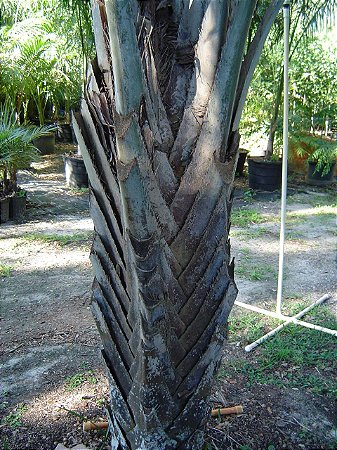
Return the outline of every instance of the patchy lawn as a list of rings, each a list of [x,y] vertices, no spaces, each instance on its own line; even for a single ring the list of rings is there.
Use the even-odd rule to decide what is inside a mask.
[[[62,154],[70,149],[63,145],[55,155],[44,156],[42,162],[35,165],[33,173],[20,173],[20,184],[29,191],[29,207],[25,222],[0,225],[0,347],[1,351],[0,448],[10,450],[53,450],[59,442],[69,447],[82,443],[93,450],[109,449],[108,441],[105,431],[82,433],[82,422],[88,418],[95,420],[104,419],[104,406],[108,398],[108,389],[99,355],[100,341],[90,310],[90,292],[93,275],[89,260],[89,255],[93,226],[88,211],[88,190],[67,189],[64,182]],[[273,339],[251,353],[246,353],[243,347],[274,327],[279,322],[234,306],[229,325],[229,341],[224,350],[223,362],[217,376],[211,406],[243,404],[244,414],[209,421],[206,448],[211,449],[331,449],[337,447],[336,398],[336,338],[311,330],[289,326]],[[285,253],[284,312],[294,313],[327,292],[333,296],[326,304],[314,310],[303,319],[336,329],[335,230],[336,203],[332,190],[316,189],[297,182],[289,199]],[[275,308],[278,262],[279,198],[256,200],[243,181],[236,196],[233,208],[231,237],[232,252],[236,262],[236,279],[239,289],[238,300],[271,309]]]

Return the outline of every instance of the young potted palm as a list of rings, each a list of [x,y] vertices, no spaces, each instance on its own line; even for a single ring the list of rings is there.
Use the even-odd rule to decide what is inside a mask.
[[[59,74],[56,70],[56,66],[57,60],[56,56],[51,57],[51,41],[47,35],[43,36],[33,36],[28,40],[21,43],[21,57],[19,61],[25,69],[25,88],[31,103],[35,108],[38,116],[38,120],[40,127],[44,126],[46,121],[46,108],[49,103],[54,103],[59,86]],[[34,145],[40,150],[41,154],[49,154],[54,152],[55,148],[55,134],[53,130],[34,139]],[[35,61],[34,68],[30,63],[31,59]]]
[[[48,120],[55,120],[59,105],[64,103],[72,90],[79,91],[76,75],[78,70],[76,65],[75,75],[71,78],[69,72],[75,57],[67,55],[66,46],[61,44],[54,33],[51,23],[44,18],[33,20],[24,20],[15,24],[3,33],[4,45],[0,52],[0,59],[6,61],[2,68],[2,78],[5,94],[10,96],[23,123],[31,121],[43,127]],[[50,132],[33,141],[36,147],[44,154],[53,153],[55,146],[55,132]]]
[[[65,115],[70,116],[69,111],[71,106],[79,101],[81,92],[80,73],[78,65],[72,67],[73,60],[69,54],[47,35],[43,36],[35,36],[21,45],[22,49],[22,61],[27,67],[27,95],[37,112],[39,125],[44,126],[46,122],[46,117],[56,120],[61,104],[65,109]],[[42,154],[49,154],[54,152],[55,146],[55,133],[51,132],[34,141],[35,146],[40,150]],[[33,58],[35,62],[35,67],[31,69],[30,62]],[[67,132],[71,134],[70,126],[66,127]]]
[[[329,185],[334,181],[337,153],[337,141],[330,138],[301,133],[292,135],[293,152],[299,157],[307,160],[307,164],[308,166],[306,180],[309,184],[321,186]]]
[[[56,128],[51,126],[38,127],[31,125],[20,125],[17,120],[15,112],[10,106],[9,102],[6,103],[0,106],[0,172],[1,188],[0,197],[1,201],[0,218],[0,223],[4,223],[10,218],[16,219],[24,213],[26,201],[26,194],[23,190],[19,188],[17,181],[17,170],[28,168],[32,162],[38,159],[39,151],[33,144],[34,140],[49,133]]]

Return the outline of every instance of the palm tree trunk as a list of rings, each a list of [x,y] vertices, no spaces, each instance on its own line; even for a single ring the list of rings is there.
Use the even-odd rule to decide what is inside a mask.
[[[103,343],[102,353],[111,385],[110,425],[113,449],[200,449],[203,442],[203,427],[209,413],[208,398],[214,374],[221,359],[227,320],[237,292],[234,280],[234,264],[230,257],[229,232],[233,182],[239,146],[238,124],[249,83],[266,35],[283,0],[272,0],[246,54],[245,44],[256,0],[207,0],[178,2],[104,0],[92,3],[97,57],[88,73],[87,87],[80,111],[74,115],[74,127],[90,180],[90,208],[96,228],[91,257],[95,272],[93,287],[92,308]]]
[[[277,126],[277,123],[279,116],[280,107],[282,99],[283,87],[283,69],[278,81],[278,88],[276,94],[274,106],[273,111],[273,117],[272,117],[269,129],[268,140],[267,144],[266,157],[269,158],[273,155],[274,149],[274,143]]]

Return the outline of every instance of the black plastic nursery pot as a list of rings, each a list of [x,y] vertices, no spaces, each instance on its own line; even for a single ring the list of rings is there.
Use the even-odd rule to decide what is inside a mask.
[[[9,197],[3,197],[5,198],[0,198],[0,224],[3,223],[7,222],[9,219],[9,206],[10,202]]]
[[[248,158],[249,187],[252,189],[271,192],[277,190],[281,188],[282,180],[282,161],[267,161],[263,158],[259,157],[257,158]]]
[[[78,188],[84,188],[88,187],[88,177],[86,169],[84,163],[83,158],[79,156],[73,156],[65,155],[64,158],[65,168],[66,182],[68,186]]]
[[[38,138],[34,140],[33,141],[34,146],[41,152],[41,155],[45,155],[54,153],[55,149],[55,134],[56,133],[52,132]]]
[[[334,176],[336,167],[335,163],[331,165],[329,172],[323,175],[322,174],[323,168],[320,170],[316,170],[316,163],[314,162],[308,162],[308,170],[306,180],[307,183],[311,185],[322,186],[326,186],[332,184],[334,181]]]
[[[26,197],[26,193],[25,195],[19,196],[15,196],[10,197],[9,208],[9,218],[15,220],[21,219],[24,215],[26,211],[26,204],[27,200]]]
[[[62,142],[72,143],[73,141],[73,136],[71,124],[65,123],[58,124],[58,125],[56,133],[56,137],[57,141]]]

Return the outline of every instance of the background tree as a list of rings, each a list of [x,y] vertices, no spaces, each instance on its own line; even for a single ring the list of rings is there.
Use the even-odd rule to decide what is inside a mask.
[[[246,113],[244,114],[245,120],[245,125],[255,125],[251,122],[252,117],[256,117],[255,124],[259,127],[258,121],[265,118],[268,114],[268,138],[266,152],[267,159],[274,154],[274,141],[279,121],[280,109],[282,104],[283,92],[283,66],[282,62],[283,56],[282,36],[283,24],[280,19],[275,22],[263,52],[258,70],[251,88]],[[330,24],[334,19],[337,4],[336,0],[312,0],[308,1],[296,0],[291,1],[290,18],[290,50],[289,55],[290,67],[303,57],[303,51],[307,52],[306,45],[315,32]],[[257,91],[261,94],[264,85],[266,95],[256,95]]]
[[[290,133],[292,138],[316,130],[324,131],[326,120],[332,121],[336,114],[336,101],[337,95],[336,74],[334,68],[337,56],[337,48],[333,38],[329,39],[331,34],[328,30],[324,32],[316,32],[299,42],[297,49],[297,56],[291,60],[289,85]],[[279,79],[283,56],[283,42],[274,42],[274,35],[268,38],[252,81],[240,126],[244,141],[248,148],[252,146],[258,146],[265,150],[266,141],[270,138],[270,119],[275,116],[275,98],[277,94],[278,87],[275,81]],[[273,139],[273,153],[278,153],[282,144],[282,115],[277,109],[277,120],[274,126],[275,135]],[[280,98],[279,106],[282,105],[282,98]]]
[[[91,183],[90,204],[96,230],[90,258],[95,269],[92,308],[104,345],[103,355],[108,371],[111,389],[110,423],[113,449],[199,449],[203,442],[203,426],[209,413],[208,397],[215,371],[221,358],[227,320],[237,292],[233,277],[234,265],[230,257],[229,232],[233,182],[239,145],[238,125],[249,84],[266,36],[283,1],[271,0],[256,8],[256,0],[130,1],[106,0],[92,2],[93,21],[97,54],[88,75],[86,90],[80,113],[75,114],[74,127]]]
[[[314,31],[331,20],[333,19],[337,4],[336,0],[311,0],[307,2],[293,0],[292,5],[291,12],[289,54],[289,61],[292,61],[295,55],[300,56],[298,49],[299,45]],[[275,134],[277,126],[282,98],[283,84],[283,70],[280,70],[280,74],[278,78],[277,89],[275,98],[274,109],[270,124],[267,148],[267,158],[273,154]]]
[[[293,63],[291,72],[290,95],[291,102],[290,129],[290,156],[295,159],[298,155],[301,159],[315,164],[315,172],[321,172],[322,176],[327,175],[336,162],[337,150],[336,137],[330,128],[336,129],[337,97],[337,75],[335,70],[337,58],[337,47],[335,42],[329,42],[329,34],[309,38],[303,46],[302,57]]]
[[[276,92],[279,84],[274,81],[279,79],[280,69],[282,65],[283,49],[283,43],[279,40],[275,42],[269,37],[264,47],[250,87],[240,123],[240,130],[244,147],[251,148],[255,148],[259,147],[261,151],[265,151],[270,127],[271,117],[273,116]]]
[[[336,71],[337,51],[337,47],[336,43],[329,43],[328,37],[325,33],[324,35],[308,38],[306,42],[301,44],[299,52],[302,56],[293,63],[291,71],[290,90],[292,120],[294,131],[300,132],[321,131],[325,131],[326,121],[335,117],[337,113],[337,75]]]

